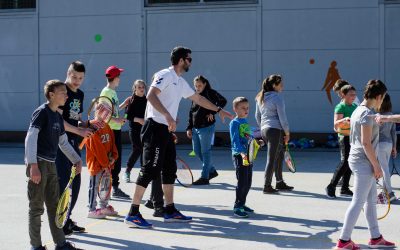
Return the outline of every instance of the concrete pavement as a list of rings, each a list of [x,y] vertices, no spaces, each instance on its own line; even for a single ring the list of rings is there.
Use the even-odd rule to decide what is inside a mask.
[[[141,211],[144,217],[154,224],[154,229],[141,229],[131,228],[123,223],[123,219],[130,206],[130,201],[122,200],[111,200],[110,204],[120,213],[120,217],[111,217],[103,220],[87,219],[87,190],[89,177],[86,168],[83,172],[81,192],[72,217],[87,229],[87,233],[74,235],[68,238],[80,248],[97,250],[108,249],[285,249],[331,249],[339,236],[345,212],[349,204],[350,198],[326,199],[324,190],[330,179],[339,159],[339,152],[333,151],[313,150],[306,152],[297,151],[293,153],[297,164],[298,172],[293,174],[285,170],[284,177],[286,182],[295,187],[294,192],[282,192],[278,195],[266,195],[262,193],[264,164],[266,160],[266,152],[262,150],[254,167],[253,186],[248,196],[247,205],[256,210],[247,220],[233,217],[232,209],[235,196],[235,174],[232,164],[229,149],[216,148],[213,152],[215,165],[220,175],[211,181],[211,185],[206,186],[186,188],[176,185],[175,199],[176,207],[186,214],[195,217],[191,223],[165,223],[159,218],[153,218],[151,210],[141,205]],[[29,249],[28,223],[28,204],[26,196],[26,180],[23,162],[24,149],[23,145],[11,144],[1,144],[0,149],[0,182],[3,186],[0,190],[0,249]],[[382,234],[388,239],[400,244],[400,219],[399,202],[396,201],[387,217],[379,222]],[[361,214],[352,236],[353,241],[361,244],[362,248],[367,248],[369,234],[364,216]],[[191,149],[187,146],[180,146],[177,153],[187,161],[193,171],[195,178],[199,177],[201,168],[198,159],[187,156]],[[48,227],[47,217],[45,214],[42,218],[42,238],[48,249],[54,249]],[[400,175],[391,177],[395,191],[400,196]],[[121,188],[132,195],[135,184],[121,182]],[[123,151],[123,163],[125,163],[130,148],[126,145]],[[139,169],[135,167],[131,179],[135,180]],[[150,194],[147,190],[145,198]],[[399,167],[400,162],[396,161]]]

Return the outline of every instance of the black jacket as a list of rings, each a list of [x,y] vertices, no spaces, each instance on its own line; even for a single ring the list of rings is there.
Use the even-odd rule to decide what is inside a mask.
[[[186,130],[190,130],[193,128],[202,128],[210,126],[215,123],[215,116],[213,121],[209,122],[206,116],[210,114],[215,115],[216,113],[217,112],[213,111],[203,108],[196,104],[197,103],[192,102],[191,108],[189,114],[189,118],[188,125],[186,129]],[[209,100],[212,103],[222,108],[226,105],[227,101],[225,98],[216,91],[210,88],[206,88],[199,94]]]

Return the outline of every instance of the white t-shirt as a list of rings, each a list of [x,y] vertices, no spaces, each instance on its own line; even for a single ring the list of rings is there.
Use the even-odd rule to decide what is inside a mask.
[[[180,101],[181,101],[182,97],[187,98],[195,94],[194,90],[190,87],[186,80],[181,77],[177,75],[172,66],[168,68],[155,73],[153,81],[151,87],[158,88],[161,92],[157,97],[173,118],[176,120]],[[155,121],[163,124],[168,125],[168,124],[164,116],[154,108],[150,102],[147,102],[145,119],[151,118]]]

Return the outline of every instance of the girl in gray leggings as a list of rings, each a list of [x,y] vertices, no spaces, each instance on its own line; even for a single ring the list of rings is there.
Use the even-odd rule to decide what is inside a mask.
[[[385,240],[380,233],[377,219],[376,204],[377,195],[376,184],[376,179],[382,178],[382,172],[376,153],[378,151],[379,135],[379,126],[374,120],[374,110],[380,107],[386,93],[386,86],[379,80],[370,80],[365,87],[364,96],[364,100],[351,116],[350,143],[351,147],[348,161],[350,168],[354,174],[354,195],[351,203],[346,212],[343,228],[335,249],[360,249],[360,247],[351,240],[351,234],[363,207],[371,237],[368,245],[372,248],[395,247],[394,243]]]

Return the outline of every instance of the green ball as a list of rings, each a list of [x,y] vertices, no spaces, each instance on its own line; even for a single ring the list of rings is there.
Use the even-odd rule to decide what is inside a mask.
[[[94,38],[96,42],[100,42],[102,39],[102,35],[98,34],[96,34]]]

